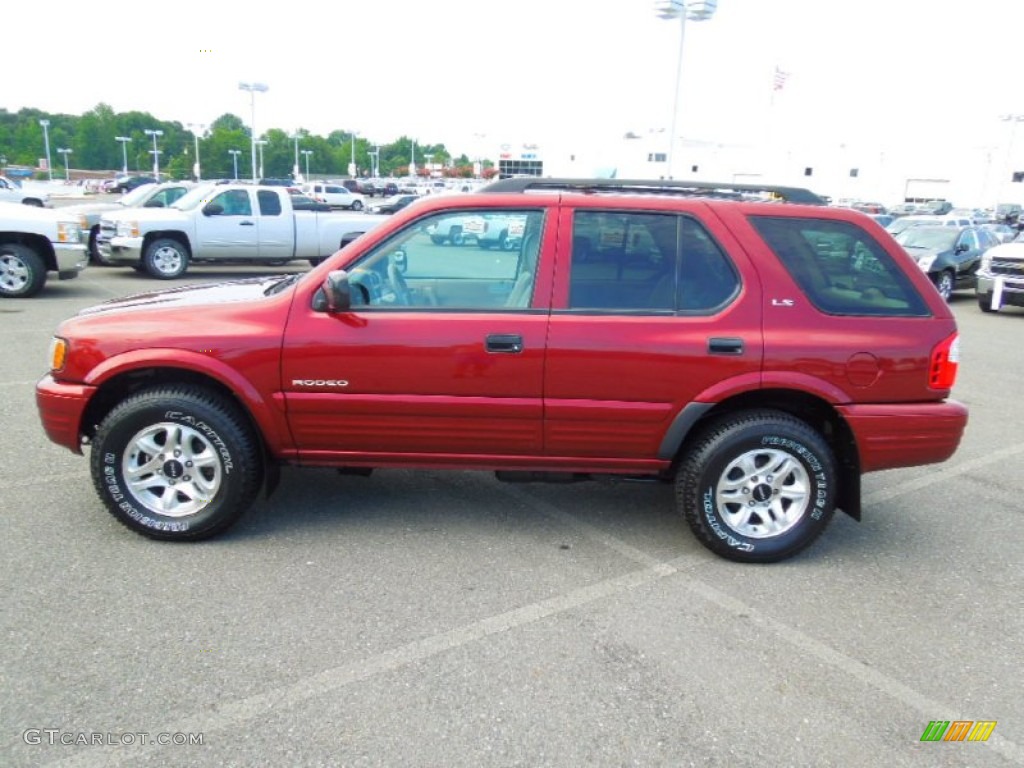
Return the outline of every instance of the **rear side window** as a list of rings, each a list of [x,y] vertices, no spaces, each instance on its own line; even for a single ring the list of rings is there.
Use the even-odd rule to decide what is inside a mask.
[[[281,214],[282,210],[281,202],[277,193],[267,190],[261,190],[257,192],[261,216],[276,216]]]
[[[870,234],[852,223],[832,220],[793,218],[751,217],[751,222],[789,272],[813,305],[823,312],[838,315],[906,316],[927,316],[929,312],[924,301],[902,269]]]
[[[737,292],[740,280],[722,251],[698,222],[691,218],[674,214],[627,212],[579,211],[574,215],[569,305],[571,309],[610,312],[627,311],[708,313],[722,306]]]

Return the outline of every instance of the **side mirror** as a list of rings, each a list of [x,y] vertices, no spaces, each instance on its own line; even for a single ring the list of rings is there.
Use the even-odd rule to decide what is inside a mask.
[[[152,208],[161,208],[165,207],[165,203],[161,200],[157,199],[153,199],[146,202],[143,207]]]
[[[203,208],[204,215],[209,216],[215,216],[223,214],[224,210],[222,205],[214,203],[210,203]]]
[[[323,310],[329,313],[347,312],[351,306],[351,288],[348,273],[343,270],[329,272],[322,285],[322,290],[325,298]]]
[[[970,250],[969,244],[965,243],[960,243],[956,245],[955,253],[959,254]]]

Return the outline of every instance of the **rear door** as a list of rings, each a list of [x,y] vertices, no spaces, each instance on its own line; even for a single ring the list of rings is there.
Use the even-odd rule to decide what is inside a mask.
[[[502,463],[542,454],[542,385],[551,273],[540,266],[541,232],[550,253],[554,243],[554,225],[545,223],[545,209],[536,207],[519,210],[487,209],[481,216],[519,216],[530,231],[515,251],[487,252],[475,245],[456,247],[434,244],[425,230],[446,214],[425,215],[367,251],[347,267],[354,301],[352,311],[335,315],[297,304],[289,320],[284,346],[283,379],[291,430],[305,462],[329,461],[351,452],[353,460],[372,464],[374,455],[389,463],[488,466],[490,456],[503,456]]]
[[[258,242],[258,257],[263,260],[284,260],[292,258],[295,254],[295,214],[283,199],[285,194],[282,190],[261,189],[256,192],[259,213],[258,222],[259,233]]]
[[[763,346],[760,319],[760,286],[750,265],[743,261],[730,234],[702,203],[678,202],[671,212],[644,207],[643,200],[610,210],[598,200],[575,199],[561,212],[559,250],[545,376],[545,452],[552,456],[607,457],[621,467],[634,462],[639,470],[671,457],[661,445],[683,407],[709,392],[758,385]]]

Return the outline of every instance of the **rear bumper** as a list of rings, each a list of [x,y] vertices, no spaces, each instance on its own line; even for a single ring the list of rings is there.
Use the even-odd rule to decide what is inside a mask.
[[[954,399],[932,403],[858,405],[836,407],[853,432],[858,450],[861,473],[896,468],[917,466],[945,461],[953,455],[959,446],[968,418],[968,408]]]
[[[83,413],[96,388],[88,385],[68,384],[57,382],[48,374],[36,384],[36,401],[43,427],[49,439],[55,443],[65,447],[78,454],[82,453],[81,427]]]

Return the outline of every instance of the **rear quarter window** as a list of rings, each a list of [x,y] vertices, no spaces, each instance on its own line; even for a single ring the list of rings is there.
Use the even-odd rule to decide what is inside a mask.
[[[901,267],[869,233],[853,223],[836,220],[754,216],[750,221],[814,306],[824,313],[839,315],[900,316],[926,316],[930,314],[925,302]]]

